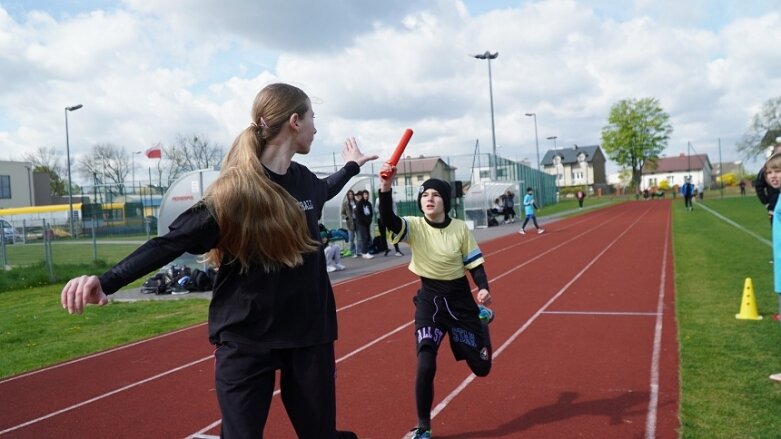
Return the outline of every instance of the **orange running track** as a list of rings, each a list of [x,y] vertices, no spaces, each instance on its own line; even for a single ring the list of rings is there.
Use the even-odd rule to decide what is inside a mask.
[[[677,438],[679,397],[670,201],[626,203],[547,224],[545,234],[511,235],[482,242],[497,318],[491,325],[495,364],[488,378],[475,378],[463,362],[455,362],[445,342],[439,355],[433,424],[435,438]],[[213,359],[204,324],[0,381],[0,438],[74,437],[79,438],[207,438],[219,436],[220,417],[213,388]],[[412,321],[414,312],[412,300],[419,282],[402,264],[393,268],[335,284],[340,337],[336,345],[338,428],[356,431],[362,439],[402,439],[416,422],[413,388],[416,361]],[[295,436],[277,394],[266,427],[266,438],[291,438]]]

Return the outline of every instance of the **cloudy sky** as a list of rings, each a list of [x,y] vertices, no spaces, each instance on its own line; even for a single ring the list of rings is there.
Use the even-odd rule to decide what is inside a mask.
[[[406,127],[416,131],[407,153],[415,155],[471,155],[478,139],[482,153],[492,149],[487,62],[468,56],[488,51],[500,53],[491,63],[497,152],[506,158],[536,160],[534,121],[523,113],[536,112],[541,155],[554,144],[545,137],[557,136],[557,147],[598,144],[611,106],[621,99],[655,97],[671,118],[674,130],[665,155],[684,154],[690,141],[694,152],[708,154],[712,162],[719,162],[719,138],[723,161],[741,160],[733,147],[765,100],[781,94],[781,8],[778,0],[604,0],[576,1],[466,0],[259,0],[123,0],[0,0],[0,159],[18,159],[44,145],[65,149],[65,107],[82,103],[83,109],[68,113],[71,153],[77,159],[97,143],[113,143],[135,152],[159,143],[172,144],[178,135],[205,135],[213,142],[229,147],[237,133],[249,124],[249,110],[255,94],[267,83],[282,81],[300,86],[313,98],[318,132],[310,156],[298,158],[307,165],[330,164],[347,136],[356,136],[364,150],[387,158]],[[145,157],[136,163],[146,168]]]

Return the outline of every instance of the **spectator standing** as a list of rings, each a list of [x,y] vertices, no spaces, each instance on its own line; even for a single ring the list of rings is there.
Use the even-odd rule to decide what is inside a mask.
[[[371,229],[373,214],[373,208],[369,198],[369,193],[367,189],[360,192],[360,197],[356,193],[357,204],[355,210],[356,229],[359,236],[359,252],[364,259],[373,259],[374,255],[370,254],[370,248],[372,244]]]
[[[743,196],[747,195],[746,194],[746,184],[745,180],[741,180],[739,184],[740,191],[740,195]]]
[[[515,222],[516,213],[514,209],[514,204],[515,194],[511,190],[507,190],[504,196],[504,220],[506,224],[508,222],[513,223]]]
[[[768,212],[768,216],[772,227],[773,223],[773,214],[779,195],[779,188],[774,188],[767,182],[765,170],[765,166],[763,166],[758,173],[754,185],[757,196],[760,202],[764,205]],[[776,141],[773,152],[774,154],[781,151],[781,136]]]
[[[693,209],[692,199],[694,195],[695,187],[691,180],[691,176],[685,176],[685,183],[681,187],[680,192],[684,199],[685,207],[690,213]]]
[[[772,217],[772,235],[774,268],[774,289],[777,294],[777,298],[779,305],[779,314],[781,314],[781,207],[776,203]],[[771,155],[763,167],[764,172],[767,185],[777,190],[781,187],[781,151]],[[781,373],[777,373],[769,376],[771,380],[781,382]]]
[[[585,190],[584,192],[582,189],[577,191],[576,196],[579,206],[580,209],[582,209],[586,195]]]
[[[357,257],[355,224],[355,214],[354,214],[356,203],[355,195],[353,190],[348,190],[345,198],[342,203],[341,212],[342,219],[348,232],[348,241],[350,256]]]

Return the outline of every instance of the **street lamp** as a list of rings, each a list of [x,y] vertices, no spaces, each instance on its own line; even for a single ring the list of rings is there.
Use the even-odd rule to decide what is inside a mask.
[[[525,116],[534,118],[535,137],[536,155],[537,166],[538,176],[538,185],[540,192],[542,202],[545,200],[544,190],[540,173],[541,164],[540,160],[539,149],[538,133],[537,126],[537,120],[536,113],[525,113]]]
[[[496,143],[495,132],[494,113],[493,102],[492,83],[491,64],[491,60],[498,58],[498,52],[491,54],[488,50],[482,54],[474,55],[470,55],[477,59],[484,59],[488,61],[489,84],[489,92],[491,116],[492,141],[494,166],[492,166],[493,179],[495,179],[496,165],[495,167],[496,159]]]
[[[540,168],[539,145],[538,139],[537,122],[536,113],[525,113],[525,116],[534,118],[535,136],[536,153],[537,159],[537,169],[539,172]]]
[[[75,237],[74,231],[73,218],[72,186],[71,171],[71,167],[69,147],[68,115],[68,112],[77,110],[83,107],[82,103],[71,107],[65,107],[64,111],[65,115],[66,139],[66,154],[67,162],[68,184],[69,215],[69,226],[71,238]]]
[[[548,140],[553,140],[555,153],[554,156],[554,165],[556,169],[556,186],[558,189],[559,185],[559,167],[560,163],[556,163],[555,159],[558,154],[558,152],[556,142],[557,136],[550,136],[545,138]]]

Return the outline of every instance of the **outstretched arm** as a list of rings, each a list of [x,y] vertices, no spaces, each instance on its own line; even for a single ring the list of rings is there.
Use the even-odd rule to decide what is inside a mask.
[[[342,156],[345,162],[344,167],[330,176],[326,177],[327,191],[327,199],[330,199],[337,195],[349,180],[360,172],[360,167],[368,161],[377,159],[378,155],[366,155],[361,152],[354,137],[345,140]]]
[[[386,163],[381,166],[378,174],[380,181],[379,208],[380,219],[391,232],[398,233],[402,230],[402,219],[396,215],[393,210],[392,187],[392,183],[396,173],[396,167]]]

